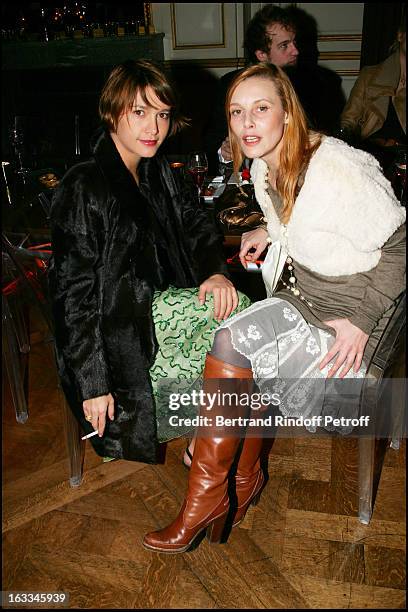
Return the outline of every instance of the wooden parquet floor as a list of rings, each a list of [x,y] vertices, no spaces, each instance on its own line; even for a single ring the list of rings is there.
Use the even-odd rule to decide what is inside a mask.
[[[205,609],[218,608],[280,609],[405,608],[405,508],[404,477],[405,443],[399,451],[387,450],[373,517],[368,527],[357,520],[355,503],[346,503],[337,490],[337,482],[346,473],[347,452],[343,461],[333,461],[332,440],[319,438],[278,439],[274,444],[269,459],[269,482],[257,507],[251,509],[243,523],[232,532],[226,544],[210,546],[206,539],[193,551],[179,555],[155,554],[144,549],[140,542],[145,532],[165,525],[176,515],[186,487],[187,473],[181,464],[184,440],[173,441],[168,445],[165,465],[152,466],[124,461],[103,463],[88,444],[85,460],[85,476],[80,488],[70,489],[60,402],[51,345],[40,341],[32,345],[29,374],[29,421],[23,425],[17,425],[6,386],[3,405],[3,591],[64,591],[70,595],[69,608],[110,609]]]

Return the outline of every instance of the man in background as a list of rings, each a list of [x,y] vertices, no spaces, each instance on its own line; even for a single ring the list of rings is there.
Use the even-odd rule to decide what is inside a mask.
[[[332,133],[337,130],[339,117],[345,101],[341,88],[341,79],[333,72],[317,65],[318,52],[317,47],[317,26],[315,20],[303,10],[294,7],[282,8],[271,4],[264,7],[254,15],[247,28],[244,43],[250,63],[267,62],[283,68],[289,76],[309,119],[311,126],[326,133]],[[210,166],[210,172],[218,173],[219,162],[230,162],[231,157],[225,112],[225,99],[228,88],[235,77],[242,70],[235,70],[222,76],[219,82],[214,108],[206,131],[205,144]]]

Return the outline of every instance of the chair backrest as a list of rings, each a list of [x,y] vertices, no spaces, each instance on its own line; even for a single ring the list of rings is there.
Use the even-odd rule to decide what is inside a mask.
[[[6,234],[2,232],[2,252],[7,254],[13,263],[17,271],[19,280],[26,291],[26,295],[31,298],[31,302],[38,306],[49,329],[53,334],[53,321],[48,293],[48,285],[47,280],[48,266],[51,255],[51,246],[46,244],[43,245],[31,246],[27,248],[20,245],[16,246],[11,242]]]
[[[367,371],[360,398],[360,415],[370,415],[371,422],[370,433],[377,438],[399,438],[403,437],[406,426],[404,414],[406,410],[405,396],[406,392],[406,383],[405,372],[401,371],[400,367],[403,362],[403,353],[405,346],[406,308],[406,293],[404,292],[399,299],[384,331],[377,345]]]
[[[8,326],[7,332],[13,333],[17,341],[20,352],[24,353],[28,352],[30,348],[28,332],[25,320],[24,306],[26,295],[25,287],[23,286],[17,269],[9,254],[2,251],[2,295],[3,315],[2,319],[3,333],[5,332],[5,326]]]
[[[373,376],[378,379],[387,375],[391,374],[397,360],[404,345],[405,339],[406,317],[406,292],[404,292],[399,299],[387,325],[378,343],[370,363],[368,370],[368,376]]]

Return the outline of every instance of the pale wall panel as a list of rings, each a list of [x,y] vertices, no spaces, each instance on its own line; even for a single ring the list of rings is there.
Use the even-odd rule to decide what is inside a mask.
[[[224,16],[225,11],[222,3],[172,3],[171,8],[172,29],[174,45],[175,50],[189,47],[195,48],[204,47],[212,48],[217,46],[222,47],[226,47]]]
[[[346,34],[361,33],[364,7],[364,3],[297,3],[298,7],[303,9],[313,16],[317,22],[320,33]]]
[[[352,88],[355,82],[356,78],[355,76],[347,77],[349,76],[342,76],[342,87],[346,97],[347,100],[349,96]]]
[[[175,3],[172,11],[172,3],[152,3],[152,11],[156,30],[164,33],[164,52],[166,60],[205,59],[215,59],[232,58],[242,54],[243,23],[243,3]],[[221,31],[223,34],[221,42]]]

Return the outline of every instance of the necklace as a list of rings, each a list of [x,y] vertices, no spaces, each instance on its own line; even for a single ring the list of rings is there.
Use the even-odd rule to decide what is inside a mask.
[[[283,274],[282,273],[281,281],[284,286],[288,289],[296,296],[300,298],[300,300],[305,301],[311,308],[314,305],[304,297],[299,290],[296,285],[297,280],[294,274],[293,260],[289,255],[285,261],[288,265],[287,268],[290,273],[289,281],[289,285],[285,282],[283,278]]]
[[[302,295],[296,284],[297,282],[295,275],[292,256],[287,256],[286,260],[287,268],[290,274],[288,281],[290,281],[288,285],[283,278],[284,270],[282,270],[280,280],[284,287],[291,291],[295,297],[299,297],[300,300],[308,304],[309,307],[313,307],[312,303],[306,299],[304,295]],[[287,237],[287,225],[282,223],[282,232],[281,239],[283,244],[288,252]],[[268,170],[265,177],[265,189],[268,193],[268,186],[270,186],[268,172]],[[276,205],[272,204],[275,208],[275,212],[279,219],[279,215],[276,209]],[[272,241],[268,236],[268,242],[271,243]]]

